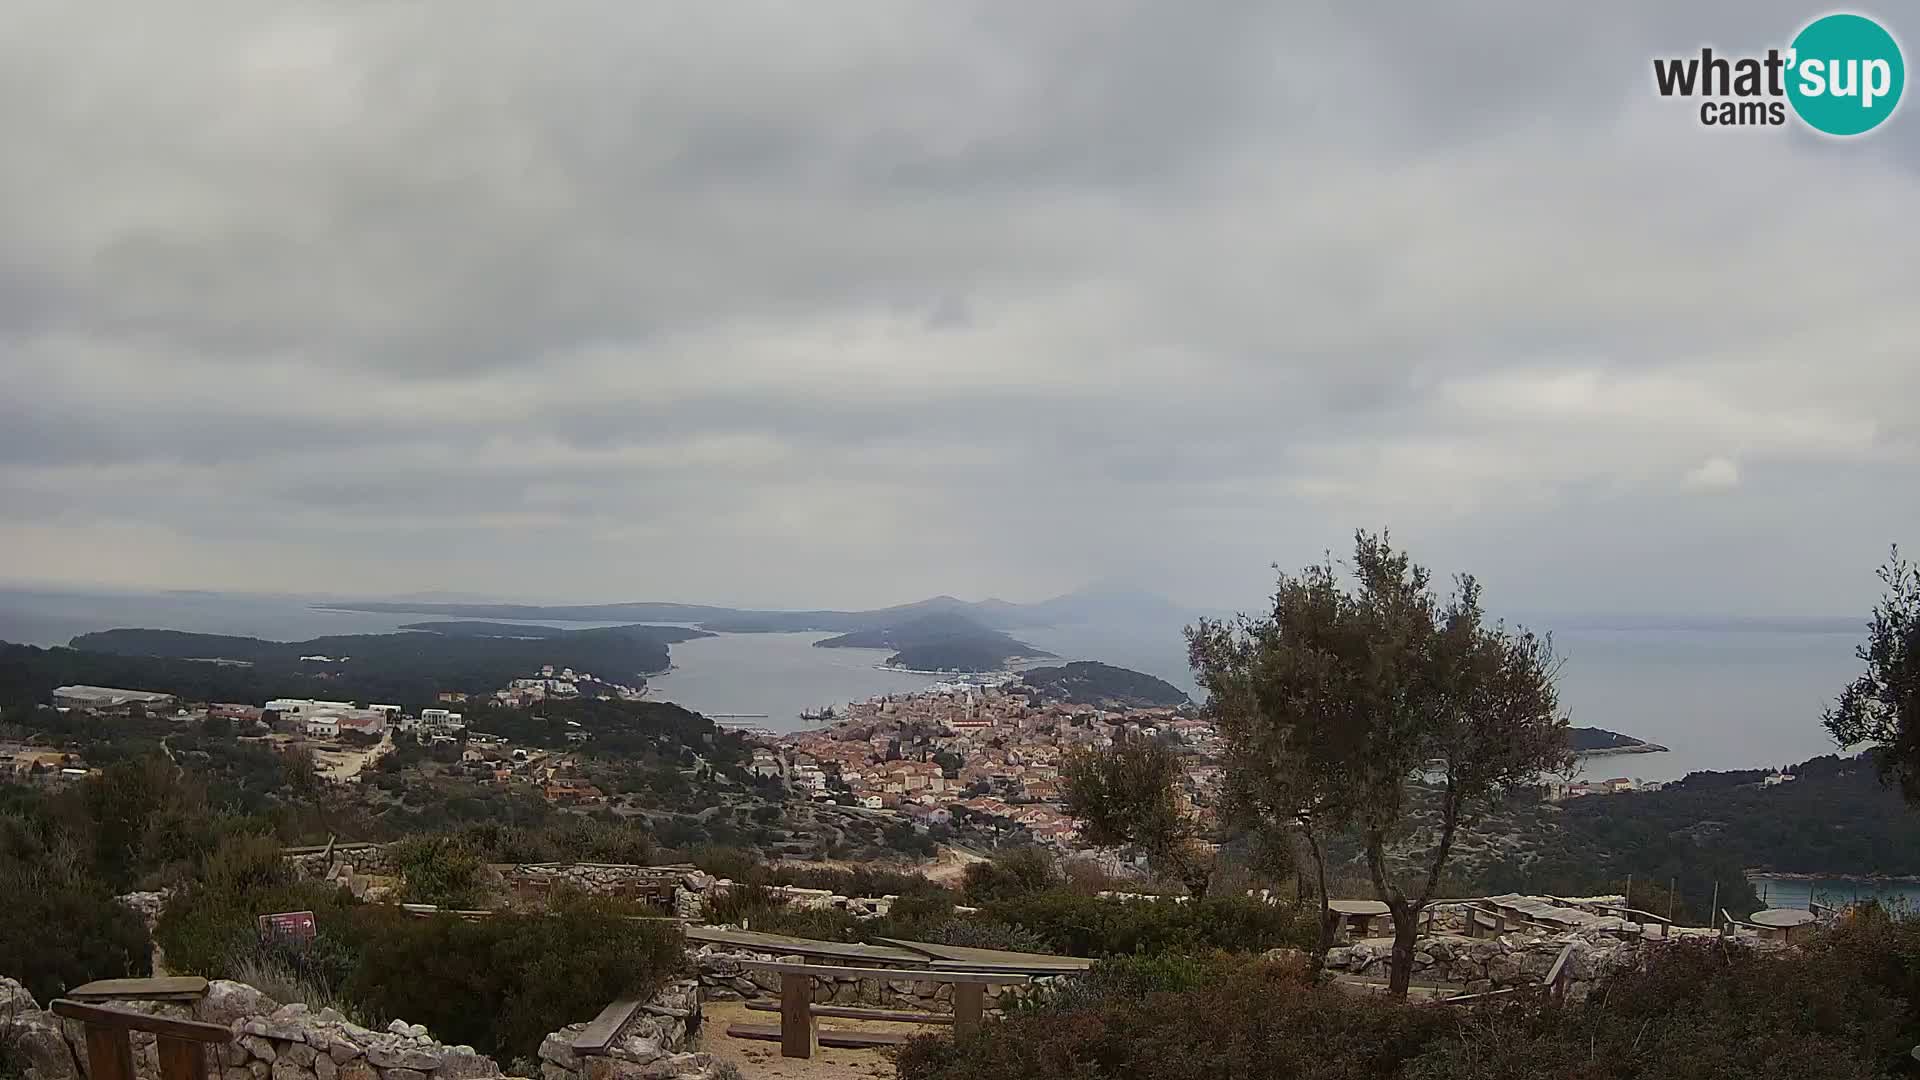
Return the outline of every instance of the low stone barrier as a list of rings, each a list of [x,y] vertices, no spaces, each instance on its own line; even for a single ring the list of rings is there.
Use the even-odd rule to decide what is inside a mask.
[[[701,984],[696,978],[676,980],[640,1008],[614,1033],[604,1052],[583,1055],[572,1048],[573,1039],[589,1026],[585,1023],[572,1024],[548,1035],[537,1050],[542,1080],[653,1080],[708,1077],[719,1071],[710,1054],[690,1051],[701,1024]]]
[[[688,950],[689,962],[698,975],[703,995],[710,1000],[761,1000],[778,998],[781,978],[777,973],[745,967],[747,961],[798,963],[829,967],[877,967],[881,963],[870,959],[843,960],[703,945]],[[918,978],[914,968],[901,968],[899,978],[816,978],[813,984],[814,1004],[861,1005],[935,1013],[952,1013],[953,986]],[[1034,978],[1028,986],[988,986],[985,991],[988,1011],[1001,1011],[1000,1000],[1047,992],[1056,980],[1053,976]]]
[[[1553,935],[1506,934],[1489,938],[1469,938],[1451,935],[1424,937],[1417,942],[1413,970],[1414,978],[1462,985],[1469,994],[1540,983],[1561,953],[1570,943],[1574,950],[1569,959],[1567,995],[1570,1000],[1583,1000],[1595,980],[1637,961],[1641,945],[1602,933],[1581,935],[1569,933]],[[1357,974],[1384,974],[1391,960],[1391,943],[1363,941],[1329,950],[1327,968]]]

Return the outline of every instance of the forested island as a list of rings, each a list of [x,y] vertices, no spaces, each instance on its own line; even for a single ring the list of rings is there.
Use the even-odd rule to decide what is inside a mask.
[[[1187,694],[1168,682],[1141,672],[1093,661],[1073,661],[1062,666],[1030,668],[1021,673],[1021,682],[1043,701],[1127,708],[1177,707],[1191,703]]]
[[[432,703],[441,692],[489,693],[546,665],[589,673],[608,683],[641,687],[647,676],[669,667],[669,644],[709,634],[679,627],[628,626],[575,631],[539,626],[456,624],[453,630],[422,623],[422,628],[398,633],[330,636],[295,642],[151,629],[119,629],[76,636],[67,649],[0,645],[0,703],[44,702],[54,687],[71,683],[133,687],[175,694],[189,700],[259,703],[274,697],[301,696],[387,702],[409,706]]]
[[[1666,752],[1667,747],[1603,729],[1590,727],[1569,728],[1569,738],[1571,747],[1576,754],[1589,755]]]
[[[914,671],[972,673],[1002,670],[1014,659],[1046,658],[1053,655],[958,613],[937,613],[915,617],[902,622],[861,630],[814,642],[816,648],[866,648],[895,650],[885,666]]]

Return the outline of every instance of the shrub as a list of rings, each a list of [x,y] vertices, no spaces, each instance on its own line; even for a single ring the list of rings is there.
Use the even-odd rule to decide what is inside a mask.
[[[681,965],[683,942],[677,927],[671,923],[630,920],[628,907],[606,899],[568,896],[548,915],[503,914],[470,922],[449,916],[383,919],[364,942],[346,994],[376,1021],[401,1017],[424,1024],[445,1042],[470,1044],[495,1057],[532,1056],[544,1035],[566,1024],[590,1019],[617,996],[651,994]]]
[[[970,864],[964,872],[962,892],[967,904],[979,906],[999,901],[1016,899],[1054,888],[1061,880],[1061,875],[1053,857],[1041,848],[1028,846],[1001,853],[990,861]]]
[[[403,879],[402,894],[408,901],[450,908],[472,908],[480,902],[482,861],[461,839],[446,835],[430,835],[406,839],[390,846],[388,850]]]
[[[351,945],[350,911],[357,905],[339,887],[296,880],[270,839],[256,835],[229,836],[202,860],[199,878],[167,902],[154,932],[171,970],[214,978],[232,978],[243,961],[259,958],[258,916],[277,912],[314,911],[318,934],[339,936]]]
[[[116,901],[99,882],[50,882],[8,873],[0,885],[0,971],[17,979],[43,1004],[74,986],[99,978],[147,976],[151,971],[152,944],[141,917]]]
[[[1058,1077],[1109,1078],[1132,1080],[1216,1080],[1221,1077],[1286,1077],[1301,1080],[1369,1080],[1389,1076],[1458,1020],[1450,1011],[1402,1004],[1307,983],[1299,967],[1255,962],[1183,993],[1149,992],[1141,996],[1113,995],[1094,1007],[1023,1011],[955,1040],[933,1037],[915,1039],[901,1050],[898,1069],[901,1080],[1035,1080]]]

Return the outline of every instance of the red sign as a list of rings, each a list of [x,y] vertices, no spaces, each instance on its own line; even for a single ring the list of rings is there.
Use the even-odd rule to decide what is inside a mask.
[[[310,911],[262,915],[258,917],[259,934],[263,942],[307,943],[313,940],[316,934],[314,914]]]

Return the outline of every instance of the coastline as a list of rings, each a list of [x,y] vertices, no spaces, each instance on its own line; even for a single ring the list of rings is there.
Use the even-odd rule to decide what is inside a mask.
[[[1597,757],[1630,754],[1661,753],[1670,752],[1670,748],[1658,744],[1642,742],[1631,746],[1606,747],[1589,750],[1574,751],[1576,757]]]
[[[1890,875],[1840,873],[1811,873],[1746,870],[1742,873],[1750,880],[1783,881],[1813,881],[1824,880],[1869,883],[1889,882],[1913,884],[1920,884],[1920,874]]]

